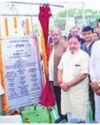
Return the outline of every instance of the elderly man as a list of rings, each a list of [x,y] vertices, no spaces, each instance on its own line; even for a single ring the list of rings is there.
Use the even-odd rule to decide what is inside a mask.
[[[72,27],[70,31],[71,34],[78,35],[80,37],[80,41],[81,45],[86,42],[85,41],[82,37],[81,39],[81,35],[80,28],[75,26],[76,27]]]
[[[59,63],[63,53],[66,51],[66,43],[62,42],[61,38],[62,39],[61,31],[57,28],[54,28],[52,32],[52,39],[53,37],[54,46],[53,46],[51,54],[49,60],[49,80],[53,85],[55,95],[58,109],[58,112],[60,117],[61,118],[57,119],[56,123],[57,123],[64,119],[65,118],[67,120],[66,116],[62,116],[61,111],[61,89],[58,85],[57,74],[57,67]]]
[[[92,83],[91,81],[91,86],[94,91],[95,95],[95,118],[96,122],[100,123],[100,54],[99,56],[100,52],[100,40],[99,40],[95,42],[92,48],[91,58],[90,59],[90,75],[91,79]]]
[[[64,53],[58,66],[58,77],[59,85],[61,88],[61,108],[62,114],[67,114],[68,118],[68,122],[74,122],[76,123],[85,122],[87,113],[88,105],[88,76],[89,62],[89,58],[88,54],[84,52],[84,51],[80,49],[80,40],[79,36],[74,35],[70,35],[68,39],[68,50]]]

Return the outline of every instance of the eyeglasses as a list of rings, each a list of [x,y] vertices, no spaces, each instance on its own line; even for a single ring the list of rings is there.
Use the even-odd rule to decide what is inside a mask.
[[[93,34],[92,33],[92,31],[86,31],[88,32],[83,32],[82,35],[84,36]]]

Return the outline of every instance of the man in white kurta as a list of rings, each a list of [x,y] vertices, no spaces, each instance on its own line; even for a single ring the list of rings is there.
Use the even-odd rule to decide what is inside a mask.
[[[78,44],[79,44],[76,37],[73,37],[69,39],[69,45],[69,49],[64,53],[60,62],[58,66],[58,78],[60,82],[60,84],[62,80],[62,85],[59,86],[62,88],[61,95],[61,108],[62,114],[71,114],[71,117],[74,118],[75,118],[81,121],[85,121],[86,119],[87,110],[88,106],[88,75],[87,75],[89,71],[89,56],[83,51],[76,47],[76,51],[75,48],[74,47],[75,41],[77,45]],[[72,48],[73,53],[71,52],[70,47],[71,44],[73,44],[72,47]],[[67,89],[61,86],[65,85],[63,84],[67,85],[68,83]],[[73,50],[75,50],[74,52]],[[73,41],[70,41],[71,40]]]
[[[91,82],[92,80],[91,85],[93,89],[95,94],[95,118],[96,122],[100,123],[100,40],[99,40],[95,42],[92,48],[92,51],[90,61],[90,72]]]

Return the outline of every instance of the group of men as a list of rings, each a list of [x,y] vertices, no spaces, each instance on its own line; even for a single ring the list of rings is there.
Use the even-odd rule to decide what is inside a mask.
[[[88,105],[90,100],[93,112],[93,120],[96,122],[100,123],[100,69],[99,71],[100,65],[100,58],[99,54],[100,50],[100,40],[95,41],[94,36],[94,30],[91,26],[87,26],[82,29],[82,37],[80,37],[80,29],[77,27],[73,27],[70,31],[67,42],[64,42],[61,40],[62,38],[61,32],[58,28],[54,28],[52,32],[52,36],[54,44],[51,53],[49,60],[49,81],[53,84],[54,90],[55,95],[58,108],[58,111],[60,118],[55,121],[57,123],[64,119],[68,122],[70,123],[74,122],[79,123],[83,123],[87,121],[88,109]],[[97,27],[96,32],[99,31],[100,27],[100,18],[97,22]]]

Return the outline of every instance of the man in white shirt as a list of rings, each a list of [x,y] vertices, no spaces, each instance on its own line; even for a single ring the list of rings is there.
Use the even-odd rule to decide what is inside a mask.
[[[91,81],[91,86],[94,91],[95,95],[95,118],[96,122],[100,123],[100,40],[99,40],[95,42],[92,48],[92,51],[90,61],[90,75],[91,79],[92,83]]]
[[[59,85],[61,88],[61,110],[62,114],[67,114],[68,118],[68,121],[72,123],[73,122],[85,122],[87,113],[88,105],[88,86],[89,88],[88,82],[89,58],[88,54],[84,52],[84,51],[80,49],[80,40],[79,36],[74,35],[70,35],[68,39],[68,50],[64,53],[58,66],[58,77]]]

